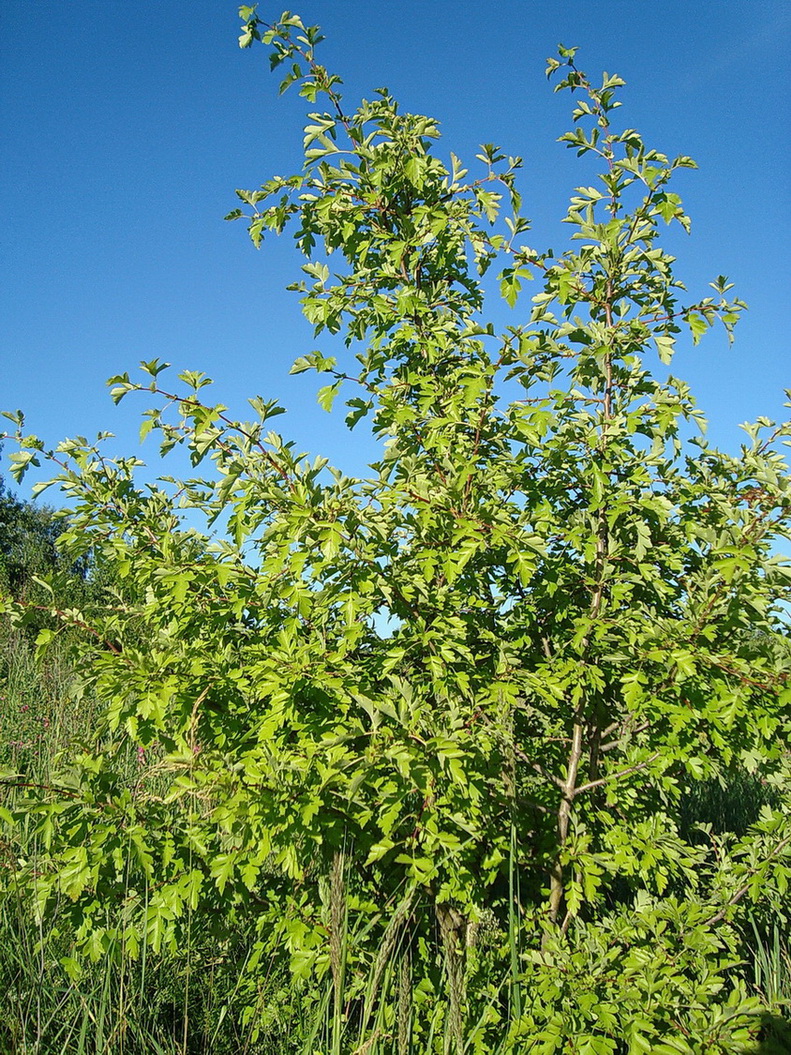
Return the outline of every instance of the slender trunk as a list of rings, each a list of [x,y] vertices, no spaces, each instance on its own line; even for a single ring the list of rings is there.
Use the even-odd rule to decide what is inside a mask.
[[[585,749],[585,730],[589,730],[589,767],[598,768],[598,746],[600,739],[600,716],[597,712],[586,719],[587,701],[583,698],[576,710],[566,766],[566,777],[561,788],[561,797],[557,812],[557,831],[558,843],[556,859],[551,873],[548,912],[551,921],[556,923],[563,903],[564,879],[561,855],[568,838],[572,808],[577,789],[580,766]],[[606,589],[605,576],[606,561],[609,548],[609,533],[606,502],[602,502],[597,514],[594,587],[591,594],[588,615],[591,622],[597,619],[601,611]],[[613,380],[612,357],[608,352],[604,360],[604,381],[602,427],[598,453],[603,456],[607,445],[607,426],[612,417]],[[607,284],[606,325],[611,329],[613,322],[612,307],[613,287],[611,279]],[[581,661],[583,663],[590,644],[591,636],[590,631],[583,640],[581,650]]]

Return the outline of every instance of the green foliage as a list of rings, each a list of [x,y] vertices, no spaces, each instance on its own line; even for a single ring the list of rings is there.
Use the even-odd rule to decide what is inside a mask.
[[[52,636],[61,624],[64,611],[79,606],[91,595],[100,593],[109,586],[112,573],[109,568],[101,567],[89,551],[73,560],[58,549],[58,541],[64,530],[68,513],[20,499],[6,490],[0,476],[0,598],[9,597],[18,603],[11,635],[12,651],[14,634],[21,632],[32,642],[41,634]],[[10,623],[4,620],[0,627],[0,651],[9,642]]]
[[[21,501],[5,489],[2,477],[0,477],[0,589],[11,592],[16,598],[36,590],[35,577],[45,575],[57,569],[59,560],[55,544],[61,528],[52,510]]]
[[[663,375],[682,332],[694,341],[719,320],[731,334],[743,306],[720,275],[713,294],[688,304],[659,237],[666,223],[690,224],[671,182],[688,157],[669,158],[610,122],[622,81],[609,75],[595,88],[564,47],[547,70],[575,98],[574,129],[560,138],[590,167],[566,214],[572,243],[560,253],[529,248],[517,184],[520,161],[484,144],[474,172],[436,155],[437,122],[401,111],[385,89],[349,112],[337,79],[315,60],[319,31],[288,14],[271,26],[243,7],[242,48],[261,41],[310,105],[302,171],[238,193],[253,244],[290,229],[305,260],[297,290],[305,317],[341,351],[299,356],[293,370],[324,373],[321,406],[344,400],[350,429],[368,419],[382,454],[360,481],[300,454],[270,426],[281,407],[256,397],[249,422],[204,399],[208,377],[185,370],[171,386],[158,359],[141,365],[146,379],[112,378],[112,398],[147,392],[142,434],[159,434],[162,454],[183,447],[200,477],[136,484],[137,458],[113,460],[82,439],[64,441],[52,454],[71,513],[60,547],[70,561],[99,553],[122,586],[68,616],[84,628],[80,677],[104,708],[94,747],[70,758],[61,793],[18,800],[6,821],[34,824],[46,854],[21,876],[42,919],[64,912],[83,956],[98,962],[114,948],[175,954],[197,917],[253,920],[257,943],[248,974],[285,951],[296,984],[307,985],[315,1019],[303,1051],[682,1055],[749,1050],[768,1000],[750,989],[739,925],[748,902],[782,912],[790,870],[788,565],[776,548],[789,534],[790,490],[781,448],[791,427],[759,419],[736,457],[687,436],[702,419],[683,381]],[[738,770],[772,790],[738,832],[680,812],[699,784],[726,780]],[[485,315],[488,270],[517,321],[500,333]],[[18,475],[49,452],[19,424]],[[131,743],[150,763],[133,783],[123,776]]]

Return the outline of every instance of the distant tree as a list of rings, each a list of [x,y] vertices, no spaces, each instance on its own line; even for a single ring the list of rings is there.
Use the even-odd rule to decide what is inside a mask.
[[[75,557],[65,555],[58,547],[58,540],[63,534],[68,523],[68,516],[65,511],[21,499],[6,488],[4,480],[0,475],[0,594],[19,603],[19,625],[28,641],[34,641],[41,629],[59,626],[64,610],[79,607],[91,597],[98,598],[112,585],[113,571],[89,550]]]
[[[9,590],[14,597],[22,597],[35,586],[32,577],[54,571],[60,565],[55,543],[62,530],[62,526],[55,517],[53,511],[46,507],[39,507],[19,499],[7,490],[0,476],[0,587]]]
[[[790,876],[788,566],[775,547],[791,533],[791,491],[780,449],[791,427],[759,419],[737,457],[686,437],[702,420],[685,384],[665,372],[682,329],[695,341],[719,319],[730,333],[743,307],[721,275],[711,295],[687,304],[659,235],[663,224],[690,225],[671,180],[694,162],[649,149],[636,131],[611,126],[621,79],[607,75],[597,88],[575,64],[575,49],[562,48],[547,69],[574,98],[574,128],[561,138],[595,169],[574,193],[566,219],[572,245],[559,253],[528,248],[516,180],[521,161],[484,145],[476,175],[434,153],[436,122],[400,111],[386,90],[348,111],[337,79],[315,60],[318,30],[289,15],[270,27],[244,7],[242,47],[263,40],[311,105],[302,172],[241,192],[253,242],[290,227],[307,261],[296,289],[315,332],[342,337],[341,360],[314,350],[293,365],[327,375],[318,400],[327,410],[343,392],[350,429],[367,419],[383,447],[368,479],[354,480],[298,453],[271,428],[280,406],[252,398],[253,421],[238,421],[202,397],[210,379],[189,370],[168,386],[158,360],[142,364],[146,379],[112,378],[115,401],[137,390],[151,395],[142,430],[160,433],[162,454],[181,444],[206,477],[135,484],[136,458],[114,461],[81,440],[63,442],[55,453],[72,510],[62,547],[72,561],[98,551],[130,589],[125,601],[85,607],[84,679],[107,708],[96,751],[75,760],[67,798],[36,806],[51,854],[30,879],[39,908],[70,902],[79,946],[90,955],[176,945],[196,919],[252,913],[261,938],[250,963],[288,955],[295,977],[312,981],[319,1019],[311,1051],[689,1055],[740,1050],[757,1033],[762,1005],[743,972],[738,924],[748,902],[781,908]],[[771,784],[776,796],[741,833],[681,828],[679,801],[699,782],[725,781],[736,766]],[[156,782],[124,783],[118,761],[128,742],[157,752]],[[515,321],[500,333],[484,314],[492,268]],[[20,426],[17,472],[40,460],[45,445]],[[519,294],[532,282],[534,294],[525,312]]]

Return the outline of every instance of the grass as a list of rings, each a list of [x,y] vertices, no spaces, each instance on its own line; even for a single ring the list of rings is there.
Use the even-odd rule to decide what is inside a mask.
[[[752,954],[753,980],[755,988],[769,1006],[791,1010],[791,950],[789,946],[787,934],[777,920],[773,920],[767,925],[762,925],[752,916],[750,920],[751,934],[748,939]]]

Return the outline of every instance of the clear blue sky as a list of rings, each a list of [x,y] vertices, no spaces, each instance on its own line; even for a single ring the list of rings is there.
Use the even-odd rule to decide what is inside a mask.
[[[0,408],[24,408],[31,428],[53,443],[63,436],[112,429],[124,454],[136,449],[138,418],[132,407],[113,409],[104,379],[155,356],[214,376],[217,396],[243,416],[246,396],[279,397],[291,412],[279,421],[283,433],[350,470],[360,469],[364,449],[349,442],[339,414],[330,418],[315,405],[316,376],[287,377],[292,360],[316,346],[294,298],[282,289],[298,275],[299,262],[286,238],[254,251],[242,225],[222,222],[235,203],[234,190],[299,167],[303,102],[295,94],[280,98],[263,49],[238,50],[237,4],[224,0],[194,0],[187,5],[76,0],[49,5],[3,0],[0,16],[0,261]],[[678,181],[693,222],[692,238],[673,237],[680,275],[697,296],[718,273],[728,274],[751,309],[731,350],[721,334],[679,354],[672,369],[691,382],[717,442],[733,450],[739,443],[738,423],[761,414],[779,416],[791,373],[789,249],[791,6],[786,0],[667,0],[660,4],[637,0],[403,0],[399,2],[295,0],[295,10],[324,28],[323,60],[343,77],[348,104],[386,84],[408,109],[437,116],[445,136],[441,148],[471,159],[481,141],[493,141],[524,158],[524,208],[535,223],[532,246],[562,248],[566,229],[559,224],[570,189],[587,178],[556,137],[569,127],[569,96],[553,94],[544,77],[544,60],[559,43],[580,45],[579,64],[591,73],[619,72],[628,82],[620,117],[666,153],[691,153],[701,167]],[[498,307],[497,318],[510,323],[520,315]],[[262,2],[261,17],[280,13]]]

